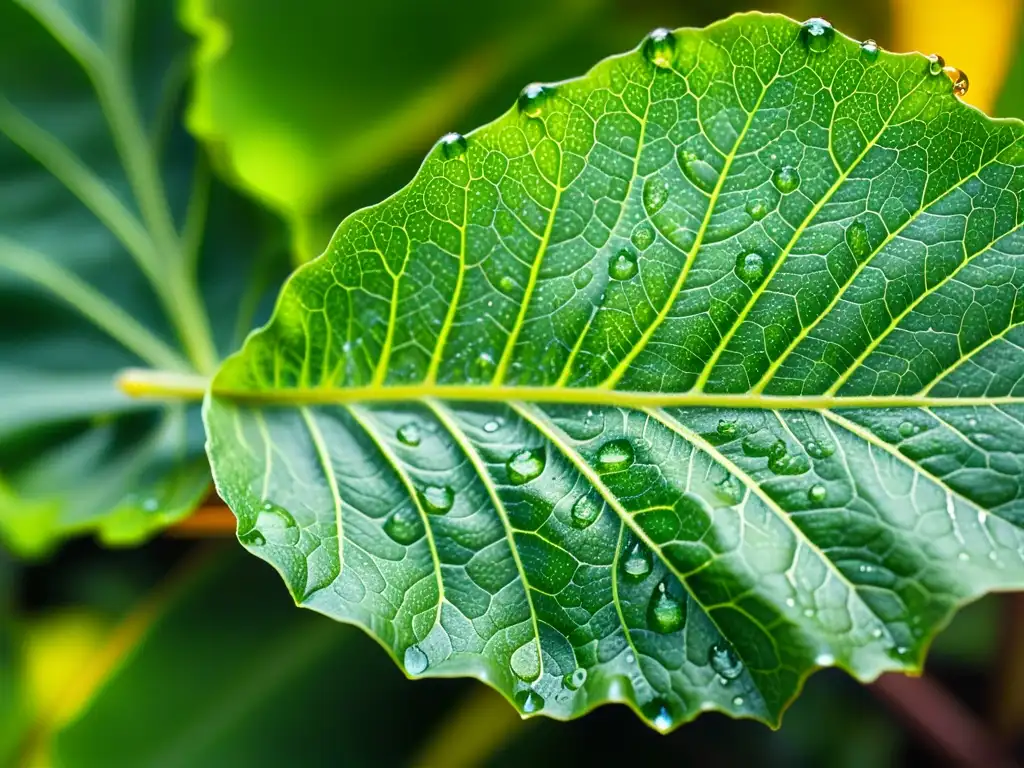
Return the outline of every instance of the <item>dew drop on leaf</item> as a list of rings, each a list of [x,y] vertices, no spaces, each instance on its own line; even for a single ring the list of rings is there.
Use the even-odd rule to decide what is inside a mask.
[[[845,235],[846,242],[852,254],[859,261],[870,254],[871,248],[866,225],[860,221],[856,221],[847,228]]]
[[[906,438],[914,436],[917,432],[917,428],[911,421],[904,421],[899,424],[898,431],[901,437]]]
[[[483,431],[486,433],[491,434],[497,431],[501,427],[498,421],[493,419],[486,422],[483,426]]]
[[[506,293],[510,293],[516,287],[516,283],[511,276],[506,275],[500,278],[499,283],[499,288]]]
[[[515,702],[524,714],[531,714],[543,709],[545,702],[544,698],[538,693],[532,690],[529,689],[518,692],[515,696]]]
[[[731,506],[740,503],[744,496],[744,490],[742,485],[738,479],[733,475],[729,474],[715,485],[715,489],[719,497]]]
[[[708,658],[709,664],[716,673],[727,680],[733,680],[740,676],[743,670],[743,665],[732,649],[728,644],[723,642],[715,644],[710,648]]]
[[[652,216],[658,212],[664,206],[668,200],[668,188],[667,183],[658,177],[652,176],[645,181],[643,192],[643,200],[645,208],[648,214]]]
[[[407,507],[397,510],[388,516],[383,527],[386,534],[397,543],[404,545],[408,545],[420,539],[424,533],[423,525],[419,515],[412,509]]]
[[[643,712],[650,720],[656,729],[662,732],[668,731],[674,722],[670,711],[666,703],[659,699],[655,699],[643,708]]]
[[[880,48],[874,39],[867,39],[860,46],[862,57],[871,63],[875,62],[878,58],[880,52]]]
[[[751,284],[756,283],[761,280],[764,272],[764,261],[762,257],[759,253],[753,252],[746,254],[742,254],[737,257],[735,271],[738,277],[746,283]]]
[[[549,97],[551,89],[539,83],[531,83],[522,90],[516,103],[521,114],[532,118],[539,117],[543,106]]]
[[[780,193],[787,194],[793,192],[798,188],[800,181],[799,172],[794,166],[783,166],[773,172],[772,179],[773,184]]]
[[[493,358],[488,352],[481,352],[472,363],[470,374],[471,381],[487,381],[493,376],[496,366]]]
[[[953,76],[953,93],[960,98],[967,94],[969,87],[969,80],[967,74],[961,70],[955,70]]]
[[[506,466],[509,482],[515,485],[522,485],[536,478],[543,472],[546,461],[545,449],[541,447],[536,449],[526,449],[518,451],[507,461]]]
[[[635,254],[631,251],[627,249],[622,249],[609,261],[609,274],[613,279],[620,280],[627,280],[633,277],[637,272],[637,259]]]
[[[444,486],[428,486],[420,494],[427,512],[433,514],[445,514],[451,509],[454,503],[454,493],[450,487]]]
[[[637,582],[642,580],[650,574],[652,569],[652,555],[641,541],[634,541],[625,552],[622,561],[622,569],[625,577],[628,581]]]
[[[735,436],[737,432],[735,421],[723,419],[718,422],[717,428],[717,432],[721,437],[731,438]]]
[[[745,208],[748,215],[755,221],[760,221],[768,214],[768,208],[765,202],[757,198],[747,201]]]
[[[830,47],[835,37],[835,31],[830,22],[822,18],[810,18],[801,25],[800,38],[805,47],[810,51],[816,53],[822,53]]]
[[[456,159],[462,156],[466,151],[468,147],[467,139],[461,134],[454,132],[450,132],[442,137],[439,143],[444,157],[449,160]]]
[[[596,521],[600,514],[602,506],[589,495],[585,494],[577,499],[574,503],[571,510],[571,519],[573,527],[580,529],[584,529],[588,527]]]
[[[593,272],[588,266],[584,266],[573,276],[573,284],[578,289],[583,289],[593,280]]]
[[[404,656],[404,665],[408,673],[413,675],[417,675],[423,673],[427,669],[429,662],[427,655],[416,645],[412,645],[406,649]]]
[[[579,689],[586,681],[588,674],[586,669],[580,667],[568,674],[563,678],[563,682],[566,688],[574,691]]]
[[[300,533],[295,519],[286,509],[270,502],[265,502],[257,518],[256,525],[263,539],[273,544],[290,545],[296,545],[300,538]]]
[[[243,545],[250,546],[262,546],[266,544],[266,540],[262,533],[256,528],[238,536],[239,540]]]
[[[399,428],[396,435],[398,440],[403,444],[414,448],[420,444],[422,436],[420,428],[417,424],[411,422]]]
[[[642,48],[644,57],[655,66],[659,68],[670,68],[674,60],[676,45],[675,35],[670,30],[663,28],[654,29],[646,38]]]
[[[943,73],[945,66],[945,62],[942,56],[938,54],[932,54],[927,57],[928,61],[928,73],[932,76],[937,76]]]
[[[641,251],[645,250],[652,245],[655,239],[655,233],[653,228],[648,222],[640,222],[633,230],[631,237],[631,242],[637,249]]]
[[[695,186],[710,194],[715,189],[719,175],[718,171],[714,167],[690,150],[681,150],[678,155],[679,164],[686,178]]]
[[[814,484],[808,491],[808,497],[810,501],[817,504],[823,502],[827,496],[827,490],[825,486],[821,484]]]
[[[744,702],[744,698],[740,696],[735,696],[732,700],[733,705],[737,707],[743,706]]]
[[[685,625],[686,615],[686,605],[677,588],[678,582],[675,578],[670,576],[661,582],[654,591],[648,606],[647,617],[648,623],[651,629],[660,634],[667,634],[678,631]]]
[[[518,678],[526,682],[531,682],[537,679],[541,673],[539,648],[536,640],[531,640],[514,651],[510,660],[510,668]]]
[[[635,459],[635,454],[633,446],[628,440],[620,438],[606,442],[597,452],[598,470],[604,472],[621,471],[632,465]]]

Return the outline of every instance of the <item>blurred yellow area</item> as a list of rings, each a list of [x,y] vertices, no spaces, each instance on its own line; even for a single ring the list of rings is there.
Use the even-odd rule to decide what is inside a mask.
[[[919,51],[925,54],[939,53],[948,65],[964,71],[969,76],[970,88],[962,100],[990,113],[1000,92],[1017,45],[1023,0],[892,0],[892,47],[895,52]]]

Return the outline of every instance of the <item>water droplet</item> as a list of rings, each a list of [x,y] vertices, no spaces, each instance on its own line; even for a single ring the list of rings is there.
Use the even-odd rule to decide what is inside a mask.
[[[648,178],[644,185],[643,194],[644,205],[648,215],[652,216],[658,212],[664,206],[668,200],[668,185],[659,177],[653,176]]]
[[[588,674],[586,669],[579,667],[572,672],[564,676],[563,681],[566,688],[573,691],[578,690],[586,681]]]
[[[545,702],[544,698],[538,693],[530,689],[526,689],[516,693],[514,698],[517,705],[524,714],[532,714],[543,709]]]
[[[825,439],[818,441],[810,441],[805,447],[808,454],[815,459],[822,459],[830,457],[835,451],[835,446],[831,440]]]
[[[825,486],[821,484],[814,484],[808,491],[808,496],[809,500],[816,504],[823,502],[827,496],[827,490]]]
[[[655,232],[652,226],[645,222],[640,222],[634,229],[631,235],[631,242],[637,249],[641,251],[645,250],[652,245],[655,239]]]
[[[427,669],[429,662],[427,655],[416,645],[412,645],[407,648],[404,655],[404,665],[408,673],[414,675],[418,675],[422,673]]]
[[[953,94],[961,98],[967,94],[969,87],[969,80],[967,74],[961,70],[954,70],[953,77]]]
[[[883,630],[877,627],[871,631],[872,637],[876,639],[881,638],[883,634]]]
[[[510,293],[516,286],[514,279],[510,276],[507,275],[500,278],[499,283],[499,287],[503,293]]]
[[[782,458],[787,452],[786,443],[769,430],[762,429],[745,437],[741,444],[743,452],[748,456],[755,457]]]
[[[933,54],[927,57],[928,63],[928,73],[934,77],[943,73],[945,67],[945,63],[943,57],[937,54]]]
[[[685,625],[686,615],[686,609],[685,602],[678,593],[678,580],[673,577],[667,577],[656,588],[648,605],[647,618],[649,626],[655,631],[661,634],[667,634],[678,631]]]
[[[662,732],[666,732],[672,727],[673,719],[666,703],[656,699],[643,708],[644,714],[648,716],[656,729]]]
[[[743,673],[743,665],[732,649],[728,644],[722,642],[714,644],[710,649],[708,659],[710,665],[715,672],[727,680],[734,680]]]
[[[911,437],[917,433],[917,428],[911,421],[904,421],[899,424],[898,430],[901,437],[906,438]]]
[[[411,422],[400,427],[397,433],[397,439],[403,444],[414,448],[420,444],[422,436],[421,430],[417,424]]]
[[[643,45],[643,54],[648,61],[659,68],[670,68],[673,62],[676,46],[675,34],[668,30],[661,27],[652,31],[646,38]]]
[[[869,255],[871,251],[871,247],[869,239],[866,225],[859,221],[855,221],[846,229],[845,238],[846,242],[850,250],[854,257],[860,260]]]
[[[266,540],[262,533],[257,529],[255,528],[245,533],[238,535],[239,540],[243,545],[252,546],[262,546],[266,544]]]
[[[684,174],[696,187],[710,193],[715,189],[719,173],[714,167],[690,150],[681,150],[678,155],[679,164]]]
[[[641,541],[635,541],[626,551],[622,560],[622,569],[626,579],[633,582],[641,581],[649,575],[652,569],[652,560],[651,553]]]
[[[383,528],[386,534],[397,543],[404,545],[409,545],[421,538],[425,531],[420,517],[412,508],[402,508],[389,515],[384,524]]]
[[[735,421],[723,419],[718,422],[717,428],[717,432],[721,437],[731,438],[735,436],[737,432]]]
[[[474,381],[488,381],[493,377],[496,366],[493,358],[488,352],[481,352],[473,361],[470,372],[470,378]]]
[[[435,514],[445,514],[450,510],[454,502],[454,493],[450,487],[432,486],[428,486],[421,493],[421,498],[428,513]]]
[[[599,503],[590,496],[585,494],[579,497],[575,502],[571,510],[571,519],[573,527],[580,529],[584,529],[590,526],[599,517],[602,507]]]
[[[768,207],[764,201],[755,198],[750,200],[746,204],[745,209],[748,215],[755,221],[760,221],[768,214]]]
[[[732,475],[729,474],[715,485],[716,490],[719,496],[730,505],[734,505],[740,503],[744,496],[744,490],[742,485],[738,479]]]
[[[759,253],[753,252],[746,254],[742,254],[737,257],[735,269],[737,275],[740,279],[749,284],[755,283],[761,280],[764,270],[764,261],[762,257]]]
[[[159,506],[159,502],[157,498],[153,497],[148,497],[150,498],[145,499],[142,505],[143,510],[149,512],[153,512],[157,510]]]
[[[573,276],[573,285],[578,289],[584,289],[592,280],[594,275],[592,270],[588,267],[584,266]]]
[[[744,702],[744,698],[740,696],[735,696],[732,701],[734,706],[739,707],[743,706]]]
[[[531,83],[522,90],[516,103],[521,114],[532,118],[539,117],[543,106],[550,96],[550,89],[542,84],[538,83]]]
[[[803,615],[808,618],[813,618],[815,614],[815,613],[814,609],[808,608],[803,610]]]
[[[500,428],[500,423],[496,420],[490,420],[483,425],[483,431],[486,433],[491,434],[495,432]]]
[[[799,171],[794,166],[783,166],[773,172],[772,181],[777,190],[783,194],[787,194],[794,191],[798,188],[800,181]]]
[[[506,465],[509,482],[515,485],[522,485],[536,478],[543,472],[546,461],[545,448],[521,450],[514,454],[508,461]]]
[[[831,24],[825,19],[817,17],[809,19],[801,25],[800,39],[810,52],[819,53],[826,51],[833,42],[835,35],[835,31]]]
[[[958,555],[958,560],[965,562],[970,560],[970,556],[968,553],[964,552],[960,552]]]
[[[625,658],[626,663],[630,665],[634,664],[636,662],[636,658],[635,654],[631,651],[626,653]]]
[[[297,544],[300,538],[300,533],[296,522],[292,515],[284,508],[269,502],[265,502],[257,518],[256,525],[262,537],[273,544],[292,545]]]
[[[541,671],[539,646],[535,640],[531,640],[514,651],[510,660],[510,666],[514,674],[520,679],[526,682],[531,682],[537,679]]]
[[[795,607],[796,601],[795,603],[795,599],[790,597],[785,600],[785,604],[789,607],[791,608]]]
[[[598,469],[603,472],[620,471],[625,469],[632,465],[635,459],[634,448],[628,440],[619,438],[611,440],[602,445],[597,454]]]
[[[635,254],[631,251],[627,249],[622,249],[618,253],[609,263],[609,274],[613,279],[620,280],[627,280],[633,277],[637,272],[637,260]]]
[[[791,455],[787,453],[779,455],[768,456],[768,468],[777,475],[797,475],[805,473],[811,468],[808,460],[801,454]]]
[[[880,49],[877,43],[872,39],[867,39],[860,45],[862,56],[868,61],[872,63],[877,60],[880,52]]]
[[[835,659],[833,655],[826,652],[824,652],[817,655],[815,659],[815,664],[820,667],[827,667],[831,666],[835,663]]]
[[[441,147],[442,153],[445,159],[451,160],[461,157],[466,151],[468,147],[467,139],[461,134],[454,132],[450,132],[442,137],[439,142]]]

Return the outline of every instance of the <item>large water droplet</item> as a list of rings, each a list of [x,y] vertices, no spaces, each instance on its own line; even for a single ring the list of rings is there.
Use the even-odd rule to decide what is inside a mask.
[[[545,448],[519,450],[509,459],[506,465],[509,482],[515,485],[522,485],[539,476],[544,470],[546,459]]]
[[[787,194],[794,191],[798,188],[800,181],[799,171],[794,166],[783,166],[773,172],[772,181],[777,190],[783,194]]]
[[[927,57],[928,63],[928,73],[932,76],[937,76],[943,73],[945,66],[945,62],[942,56],[938,54],[933,54]]]
[[[713,670],[719,675],[727,680],[734,680],[743,673],[743,664],[729,645],[723,642],[714,644],[709,651],[708,661]]]
[[[632,465],[635,458],[635,454],[633,446],[628,440],[620,438],[609,441],[602,445],[597,454],[598,470],[604,472],[621,471]]]
[[[593,280],[593,272],[588,266],[583,266],[573,277],[573,284],[578,289],[583,289]]]
[[[633,252],[627,249],[621,249],[609,262],[609,274],[613,279],[620,280],[627,280],[633,277],[637,272],[637,257]]]
[[[550,88],[539,83],[531,83],[522,90],[517,101],[517,105],[520,113],[529,117],[539,117],[544,104],[548,99],[550,95]]]
[[[574,503],[571,510],[571,519],[573,527],[580,529],[585,529],[595,522],[599,516],[602,508],[602,505],[589,495],[585,494],[577,499]]]
[[[625,578],[629,581],[637,582],[642,580],[650,574],[652,569],[652,557],[650,552],[641,541],[634,541],[625,552],[622,561],[622,568]]]
[[[427,512],[433,514],[444,514],[450,510],[454,503],[454,493],[450,487],[444,486],[428,486],[421,493],[421,498]]]
[[[755,198],[747,201],[745,208],[746,212],[754,221],[760,221],[767,215],[768,211],[767,204],[762,200]]]
[[[961,70],[954,70],[953,77],[953,94],[961,98],[967,94],[969,87],[969,80],[967,74]]]
[[[686,607],[684,599],[679,593],[681,589],[678,585],[678,580],[673,577],[667,577],[656,588],[648,605],[647,618],[649,626],[656,632],[663,634],[667,634],[678,631],[685,625],[686,617]]]
[[[916,425],[909,421],[902,421],[898,427],[898,431],[901,437],[906,438],[914,436],[919,431]]]
[[[262,533],[257,529],[254,528],[247,532],[238,535],[239,540],[243,545],[250,546],[262,546],[266,544],[266,540]]]
[[[637,249],[641,251],[645,250],[652,245],[655,239],[655,233],[653,228],[648,222],[640,222],[633,230],[631,236],[631,242]]]
[[[763,276],[764,270],[764,261],[762,257],[759,253],[753,252],[746,254],[742,254],[737,257],[735,271],[738,277],[746,283],[751,284],[759,282]]]
[[[399,428],[397,432],[397,439],[403,444],[411,447],[415,447],[419,445],[421,441],[422,435],[420,428],[416,423],[410,422]]]
[[[444,135],[440,140],[440,144],[443,156],[449,160],[461,157],[466,151],[468,147],[467,139],[461,134],[453,132]]]
[[[386,534],[397,543],[404,545],[408,545],[420,539],[424,533],[424,528],[420,517],[412,508],[403,508],[394,512],[386,519],[383,527]]]
[[[499,279],[499,287],[501,291],[507,294],[512,292],[516,286],[514,279],[510,276],[506,275]]]
[[[404,665],[408,673],[412,675],[418,675],[422,673],[427,669],[429,662],[427,655],[416,645],[412,645],[406,649],[404,656]]]
[[[540,676],[541,669],[539,648],[536,640],[531,640],[517,649],[512,655],[510,661],[510,666],[514,674],[520,679],[526,682],[532,682]]]
[[[878,59],[880,49],[877,43],[872,39],[867,39],[860,46],[862,57],[870,63],[872,63]]]
[[[851,252],[859,261],[869,255],[871,251],[867,228],[863,222],[856,221],[847,228],[845,235],[846,242]]]
[[[290,545],[296,545],[300,538],[300,532],[293,516],[284,508],[269,502],[265,502],[257,518],[256,526],[265,540],[273,544]]]
[[[586,669],[581,667],[568,674],[563,678],[563,682],[566,688],[574,691],[579,689],[586,681],[588,674]]]
[[[670,68],[674,60],[676,45],[675,35],[669,29],[659,28],[652,31],[645,39],[642,50],[646,59],[659,68]]]
[[[713,166],[702,159],[692,151],[683,149],[678,154],[678,161],[685,176],[698,188],[710,193],[716,188],[719,173]]]
[[[543,709],[545,702],[544,698],[538,693],[530,689],[526,689],[515,694],[515,702],[524,714],[531,714]]]
[[[652,216],[658,212],[667,203],[669,195],[667,183],[656,175],[648,178],[644,185],[643,194],[643,199],[645,208],[648,214]]]
[[[800,39],[810,52],[820,53],[826,51],[832,43],[835,37],[835,31],[830,22],[822,18],[811,18],[803,23],[800,32]]]
[[[818,504],[824,501],[827,496],[827,490],[825,486],[821,484],[814,484],[808,491],[808,497],[811,502]]]

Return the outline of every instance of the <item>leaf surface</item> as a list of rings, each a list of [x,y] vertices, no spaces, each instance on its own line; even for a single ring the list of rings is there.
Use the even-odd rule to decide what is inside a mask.
[[[956,99],[948,75],[922,56],[879,53],[816,23],[748,13],[706,28],[654,33],[637,51],[606,60],[581,79],[524,90],[515,109],[470,136],[441,141],[405,190],[343,221],[326,254],[295,274],[281,294],[273,320],[220,369],[205,407],[209,452],[218,490],[237,514],[242,544],[279,570],[299,604],[368,629],[413,676],[475,675],[504,693],[525,713],[571,718],[607,701],[625,702],[662,731],[711,709],[775,724],[812,669],[836,665],[867,681],[887,670],[918,670],[931,637],[961,604],[989,591],[1024,586],[1024,233],[1024,124],[990,119]]]

